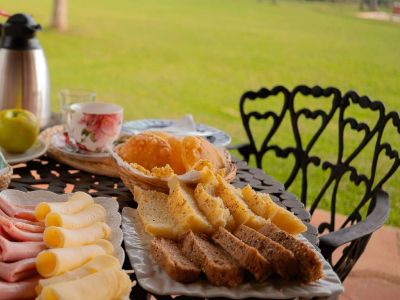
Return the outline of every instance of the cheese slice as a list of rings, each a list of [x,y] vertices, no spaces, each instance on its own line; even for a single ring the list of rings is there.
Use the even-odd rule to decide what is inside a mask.
[[[111,233],[111,229],[106,223],[102,222],[97,222],[87,227],[78,229],[66,229],[61,227],[51,226],[46,228],[43,234],[43,239],[46,245],[50,248],[59,248],[74,247],[92,244],[98,240],[103,239],[108,239]]]
[[[80,279],[65,282],[61,282],[44,287],[40,296],[39,299],[44,300],[103,300],[122,299],[128,295],[132,287],[132,283],[128,275],[123,271],[117,268],[108,268],[106,269],[84,277]]]
[[[98,240],[95,244],[78,247],[66,248],[60,248],[45,250],[40,253],[39,254],[36,259],[36,267],[38,272],[41,276],[46,278],[58,275],[79,267],[86,263],[90,260],[97,256],[105,254],[112,254],[114,250],[112,244],[106,240]]]
[[[43,202],[38,205],[35,210],[35,217],[40,221],[44,221],[48,213],[53,212],[58,212],[66,214],[74,214],[79,212],[93,205],[94,201],[92,197],[88,194],[83,192],[76,192],[65,202]]]
[[[102,222],[106,221],[106,216],[107,214],[105,208],[101,205],[95,204],[75,214],[66,214],[58,212],[52,212],[47,215],[45,221],[45,226],[56,226],[65,228],[70,229],[76,229],[86,227],[95,223],[96,222]]]
[[[120,268],[120,263],[116,257],[109,255],[99,255],[80,267],[57,276],[45,279],[40,279],[36,289],[37,294],[40,294],[44,287],[55,284],[61,282],[65,282],[82,278],[89,275],[102,270],[109,268]]]

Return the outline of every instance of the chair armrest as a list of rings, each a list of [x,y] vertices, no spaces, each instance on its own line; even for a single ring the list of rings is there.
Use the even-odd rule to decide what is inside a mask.
[[[329,257],[335,249],[339,248],[338,247],[373,233],[382,226],[383,226],[388,217],[390,209],[389,197],[387,193],[382,190],[378,190],[375,196],[375,205],[372,211],[366,218],[364,221],[361,221],[349,227],[343,228],[320,237],[320,245],[321,251],[324,257]]]

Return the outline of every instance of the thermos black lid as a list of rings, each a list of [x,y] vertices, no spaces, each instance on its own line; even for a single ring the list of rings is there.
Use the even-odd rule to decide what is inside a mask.
[[[1,24],[2,33],[2,37],[0,43],[0,48],[12,49],[15,50],[24,50],[37,49],[41,47],[38,41],[35,36],[36,31],[41,30],[41,26],[35,22],[31,16],[26,14],[19,13],[12,16],[3,24]]]

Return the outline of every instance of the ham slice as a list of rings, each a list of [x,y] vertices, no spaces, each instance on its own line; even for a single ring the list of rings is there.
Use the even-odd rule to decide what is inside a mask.
[[[34,215],[34,209],[28,208],[24,206],[24,207],[19,206],[11,204],[7,199],[0,197],[0,209],[6,213],[10,217],[23,219],[31,221],[37,221],[36,217]]]
[[[15,206],[28,209],[33,210],[35,210],[36,206],[37,205],[27,205],[19,204],[15,204]]]
[[[16,220],[20,222],[21,222],[34,225],[43,226],[45,225],[44,222],[42,222],[35,220],[37,221],[32,221],[24,219],[19,218],[15,217],[17,218],[13,218]],[[9,217],[11,216],[8,216],[0,207],[0,215],[6,216]]]
[[[38,283],[39,277],[35,277],[23,281],[12,283],[0,281],[0,300],[10,300],[31,299],[36,296],[35,287]]]
[[[0,235],[0,261],[9,262],[21,260],[27,258],[32,258],[37,256],[42,250],[46,249],[44,242],[13,242],[8,240],[4,237]]]
[[[22,230],[19,228],[12,222],[6,218],[2,216],[0,216],[0,226],[4,232],[14,240],[23,242],[26,241],[43,241],[43,233],[30,232]]]
[[[0,225],[0,237],[4,237],[6,239],[10,241],[13,240],[2,228]]]
[[[28,277],[32,275],[37,274],[36,267],[36,258],[28,258],[12,263],[0,262],[0,279],[9,282],[15,282]]]
[[[7,215],[1,210],[0,211],[0,218],[4,218],[8,220],[13,223],[16,227],[22,230],[31,232],[42,233],[44,230],[44,226],[42,223],[38,222],[33,222],[25,221],[21,219],[13,218]]]

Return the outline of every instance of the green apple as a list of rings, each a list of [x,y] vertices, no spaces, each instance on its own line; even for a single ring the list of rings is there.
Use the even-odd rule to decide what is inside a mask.
[[[9,109],[7,110],[0,111],[0,146],[8,152],[13,153],[23,153],[32,146],[35,142],[38,136],[39,132],[39,124],[37,119],[35,115],[27,110],[19,109]]]

